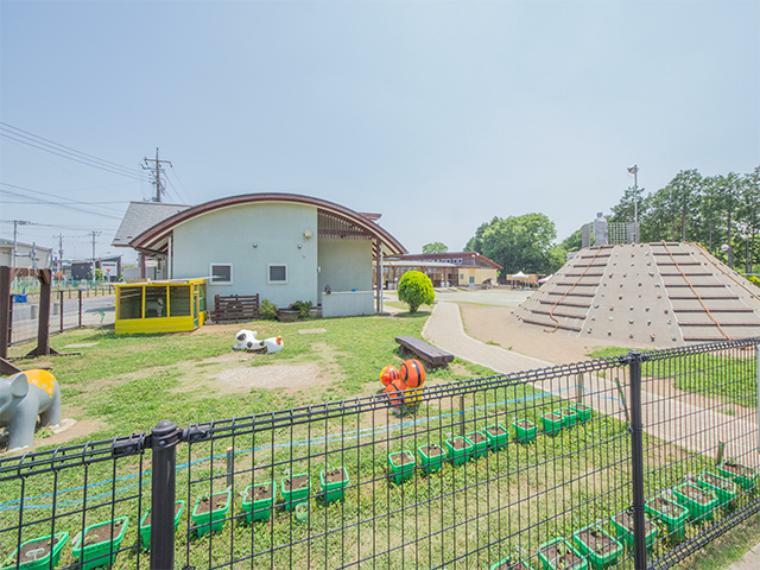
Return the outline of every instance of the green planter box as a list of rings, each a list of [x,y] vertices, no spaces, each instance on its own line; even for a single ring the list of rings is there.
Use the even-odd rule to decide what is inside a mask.
[[[69,532],[58,532],[53,535],[49,535],[43,536],[29,540],[23,542],[20,546],[4,563],[3,570],[9,570],[17,568],[21,570],[44,570],[50,568],[54,568],[58,565],[63,547],[68,542],[69,536]]]
[[[489,446],[492,450],[497,451],[505,447],[508,441],[508,431],[501,423],[487,426],[484,430],[489,442]]]
[[[287,510],[292,510],[300,503],[307,502],[310,494],[310,482],[309,475],[305,473],[299,473],[282,478],[280,485],[280,491],[284,501],[283,507]]]
[[[550,436],[555,436],[562,432],[564,425],[563,416],[559,410],[555,410],[553,411],[547,412],[541,417],[544,434],[545,433]]]
[[[417,451],[420,460],[419,463],[424,473],[429,474],[439,471],[442,467],[446,458],[446,451],[440,446],[436,444],[420,446]]]
[[[416,461],[413,453],[407,450],[399,451],[388,454],[388,476],[390,480],[396,484],[400,484],[412,478],[416,467]]]
[[[488,439],[483,430],[478,430],[468,433],[466,437],[472,442],[473,446],[470,455],[471,459],[476,459],[487,455],[488,451]]]
[[[344,466],[328,471],[321,470],[319,474],[320,485],[323,499],[325,503],[341,500],[345,499],[345,490],[350,482],[350,478],[348,472]]]
[[[151,523],[150,518],[151,510],[147,510],[141,518],[139,525],[140,546],[145,550],[150,549],[151,530]],[[184,513],[185,502],[182,500],[177,500],[175,504],[175,513],[173,523],[173,527],[175,531],[177,530],[183,511]]]
[[[128,517],[123,516],[88,526],[72,540],[72,555],[79,560],[81,570],[88,570],[99,567],[113,565],[122,543],[129,523]]]
[[[625,551],[623,545],[597,524],[593,524],[576,531],[573,535],[573,540],[579,552],[588,559],[592,567],[596,569],[602,569],[615,564]]]
[[[634,524],[632,511],[623,511],[612,516],[611,519],[612,524],[615,529],[617,538],[628,548],[634,549]],[[655,542],[657,535],[657,528],[645,513],[645,543],[647,548],[651,549]]]
[[[544,570],[584,570],[588,568],[588,562],[578,550],[569,542],[562,537],[558,537],[544,543],[538,547],[537,554]]]
[[[577,413],[573,407],[569,406],[561,410],[563,420],[563,424],[565,428],[569,428],[575,426],[578,421],[578,417]]]
[[[719,473],[724,476],[732,480],[744,489],[750,491],[754,489],[759,475],[752,469],[743,465],[733,462],[725,462],[717,467]]]
[[[720,506],[731,506],[737,497],[739,490],[737,484],[730,480],[708,471],[706,471],[697,476],[697,484],[704,489],[708,489],[714,492],[718,498]]]
[[[489,570],[533,570],[533,566],[523,560],[518,560],[514,562],[511,561],[512,557],[511,556],[507,556],[489,566]]]
[[[521,443],[529,443],[536,439],[537,433],[537,426],[530,420],[525,418],[521,418],[514,421],[513,424],[516,434],[516,440]]]
[[[191,515],[193,523],[193,528],[196,536],[201,537],[207,534],[220,531],[224,525],[231,506],[231,491],[228,489],[213,494],[199,497],[196,501]]]
[[[682,541],[685,537],[685,524],[689,516],[689,510],[685,507],[671,500],[664,497],[656,497],[645,502],[645,512],[664,523],[667,530],[668,537],[671,541],[676,543]]]
[[[448,451],[448,457],[452,464],[456,466],[463,464],[469,460],[474,445],[466,436],[456,436],[446,440],[445,445]]]
[[[242,508],[245,514],[246,522],[250,524],[255,521],[264,521],[269,520],[273,509],[276,497],[276,485],[274,480],[254,485],[250,483],[244,490],[242,496]]]
[[[719,505],[719,500],[714,491],[698,487],[695,483],[690,482],[684,482],[673,489],[673,492],[677,499],[677,501],[688,509],[692,521],[712,520],[714,509]]]
[[[585,423],[591,420],[593,416],[593,410],[590,406],[580,403],[573,403],[570,407],[575,410],[577,416],[578,422]]]

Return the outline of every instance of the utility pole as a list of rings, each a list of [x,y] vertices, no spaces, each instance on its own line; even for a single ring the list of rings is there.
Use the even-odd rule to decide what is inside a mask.
[[[634,176],[634,222],[638,224],[638,179],[637,177],[639,169],[638,165],[635,164],[631,167],[627,168],[628,172]]]
[[[149,171],[152,177],[152,181],[155,187],[155,195],[152,200],[155,202],[161,202],[161,198],[162,194],[165,190],[164,186],[161,180],[161,174],[166,172],[163,169],[162,164],[167,164],[173,168],[172,162],[168,160],[159,160],[159,148],[156,147],[155,159],[144,158],[144,163],[141,169]]]
[[[12,281],[14,278],[14,272],[16,264],[17,251],[18,231],[18,226],[23,225],[28,225],[32,222],[21,220],[17,220],[12,220],[13,228],[13,240],[11,256],[11,269]]]
[[[96,259],[95,255],[96,243],[96,237],[101,234],[101,232],[92,230],[90,233],[92,241],[92,252],[91,273],[91,277],[94,282],[96,278]]]
[[[63,234],[59,232],[58,236],[58,258],[56,266],[57,270],[58,278],[61,279],[62,275],[62,270],[63,248]]]

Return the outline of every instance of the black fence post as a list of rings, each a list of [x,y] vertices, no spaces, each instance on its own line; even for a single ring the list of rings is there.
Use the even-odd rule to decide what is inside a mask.
[[[59,289],[59,332],[64,332],[64,291]]]
[[[630,427],[631,439],[632,483],[632,508],[634,523],[634,566],[636,570],[645,570],[647,562],[646,537],[644,506],[644,485],[642,404],[641,393],[642,373],[641,369],[642,355],[637,352],[631,352],[629,356],[631,396],[631,423]]]
[[[82,293],[81,289],[79,290],[78,291],[78,327],[81,328],[83,324],[83,306]]]
[[[160,420],[151,433],[152,463],[151,486],[151,537],[150,568],[154,570],[171,570],[174,566],[174,529],[176,474],[176,446],[180,439],[181,432],[174,423],[169,420]]]

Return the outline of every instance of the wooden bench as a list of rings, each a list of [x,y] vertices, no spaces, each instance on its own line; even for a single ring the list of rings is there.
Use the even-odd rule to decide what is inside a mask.
[[[398,336],[395,340],[402,348],[416,356],[427,363],[432,367],[443,367],[447,366],[449,362],[453,361],[454,355],[444,351],[418,338],[409,336]]]
[[[232,296],[227,296],[215,295],[214,315],[213,319],[217,323],[244,322],[259,318],[259,295],[245,296],[234,295]]]

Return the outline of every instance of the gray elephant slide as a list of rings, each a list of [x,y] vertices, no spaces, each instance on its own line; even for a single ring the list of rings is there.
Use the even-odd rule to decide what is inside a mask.
[[[35,429],[39,418],[41,426],[54,426],[60,424],[61,414],[60,387],[53,374],[46,370],[33,369],[8,377],[0,377],[0,427],[5,427],[9,433],[8,450],[13,450],[33,445]]]

